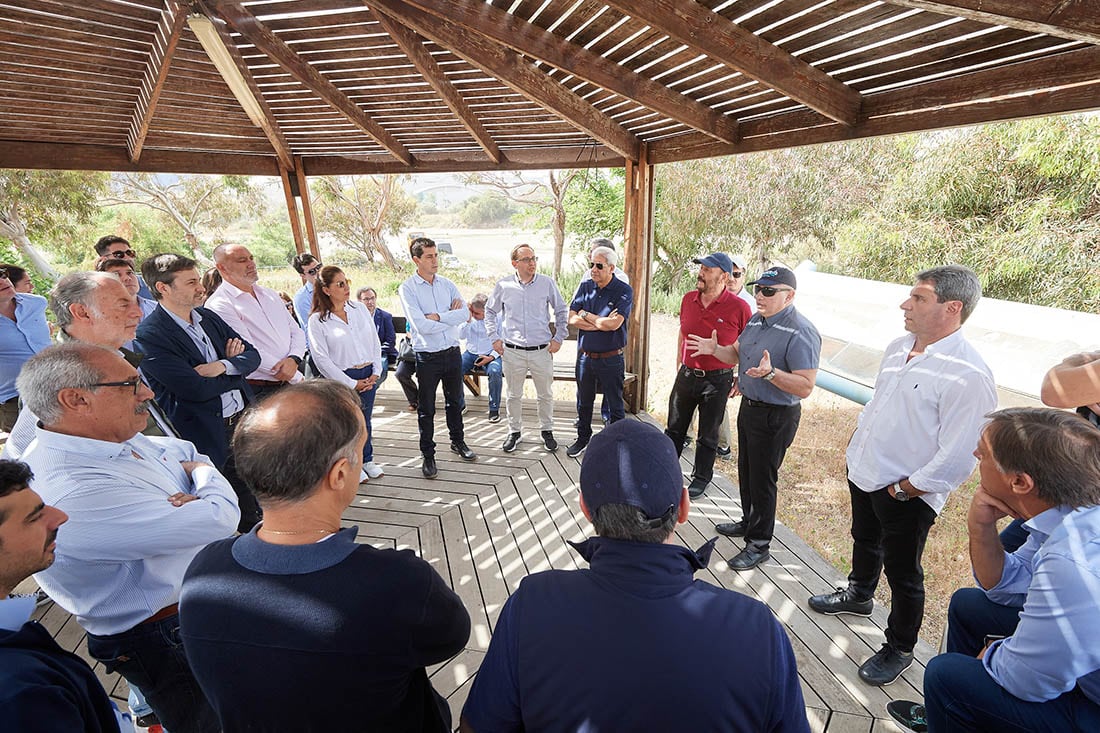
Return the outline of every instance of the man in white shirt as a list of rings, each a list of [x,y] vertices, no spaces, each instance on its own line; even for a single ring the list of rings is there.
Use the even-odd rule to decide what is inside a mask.
[[[755,298],[748,292],[744,286],[747,276],[747,260],[743,255],[731,253],[730,257],[733,267],[727,285],[727,290],[736,295],[749,305],[751,313],[755,314],[756,310]],[[719,427],[719,436],[716,454],[720,457],[727,457],[732,454],[732,440],[730,422],[730,410],[727,402],[727,408],[723,415],[722,421]]]
[[[820,613],[870,616],[879,576],[884,569],[893,595],[884,646],[858,669],[861,680],[876,687],[892,683],[911,663],[924,613],[924,586],[921,559],[928,532],[951,492],[970,476],[976,462],[973,452],[987,415],[998,403],[992,372],[959,330],[982,296],[976,273],[961,265],[946,265],[919,272],[909,296],[901,305],[908,335],[895,340],[886,348],[871,401],[864,407],[846,453],[852,509],[853,565],[846,588],[810,598],[809,607]]]
[[[470,318],[460,329],[459,337],[466,342],[462,357],[463,374],[470,374],[475,367],[481,368],[487,376],[488,386],[488,421],[492,423],[500,422],[499,411],[503,381],[502,362],[493,346],[486,329],[485,320],[485,308],[488,298],[485,293],[477,293],[469,304]]]
[[[246,376],[246,381],[252,388],[255,398],[259,399],[287,384],[299,382],[303,378],[298,369],[305,351],[305,336],[302,329],[292,318],[280,296],[274,291],[258,285],[258,273],[254,258],[248,248],[238,244],[220,244],[213,252],[216,267],[224,281],[205,303],[205,307],[217,313],[226,324],[257,349],[261,358],[260,367]]]
[[[217,720],[189,669],[179,641],[177,604],[183,576],[192,558],[208,543],[234,534],[240,515],[232,487],[191,443],[171,438],[149,438],[138,433],[146,424],[145,406],[153,394],[139,379],[137,371],[116,352],[89,344],[72,343],[49,347],[27,362],[18,379],[20,394],[42,423],[23,458],[35,475],[33,487],[46,503],[70,515],[53,566],[34,575],[40,586],[88,632],[88,653],[141,689],[165,728],[176,733],[218,731]]]

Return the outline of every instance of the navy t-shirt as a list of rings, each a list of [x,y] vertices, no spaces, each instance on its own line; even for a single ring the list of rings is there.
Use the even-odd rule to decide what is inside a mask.
[[[599,288],[593,280],[581,281],[570,305],[570,310],[576,312],[583,310],[599,317],[608,316],[615,309],[625,319],[618,329],[611,331],[593,331],[579,330],[578,349],[597,353],[614,351],[625,347],[627,322],[633,305],[633,290],[630,285],[615,277],[603,289]]]

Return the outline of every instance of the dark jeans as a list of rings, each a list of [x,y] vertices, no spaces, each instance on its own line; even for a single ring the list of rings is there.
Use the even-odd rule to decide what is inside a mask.
[[[901,652],[911,652],[916,643],[923,618],[925,598],[923,569],[921,560],[928,533],[936,518],[935,510],[917,497],[904,502],[892,498],[886,488],[867,493],[849,481],[852,509],[851,533],[853,538],[852,569],[848,577],[850,589],[861,599],[872,599],[883,570],[891,589],[891,608],[885,634],[887,642]]]
[[[364,463],[372,462],[373,456],[371,417],[376,396],[378,383],[373,388],[358,393],[361,405],[361,410],[365,420],[367,432],[367,439],[364,445],[362,458]],[[373,375],[373,364],[361,368],[344,370],[344,374],[353,379],[365,379]]]
[[[746,545],[759,552],[769,548],[774,531],[777,497],[778,471],[795,436],[800,422],[801,404],[786,406],[777,405],[765,406],[743,398],[737,417],[738,441],[738,481]],[[715,428],[716,436],[727,402],[727,392],[717,403],[717,422]],[[701,420],[699,427],[701,443],[703,426]]]
[[[677,455],[681,454],[694,412],[698,409],[698,439],[696,447],[693,477],[709,482],[713,477],[713,466],[717,449],[718,433],[722,415],[734,376],[733,370],[714,371],[702,376],[696,376],[693,371],[681,366],[678,371],[669,399],[668,422],[666,433],[674,443]]]
[[[398,360],[395,370],[395,377],[400,385],[405,395],[407,402],[411,405],[416,406],[418,402],[418,387],[414,376],[416,372],[416,363]]]
[[[174,615],[160,621],[141,624],[125,632],[108,636],[87,635],[88,654],[104,664],[108,673],[119,672],[130,684],[139,688],[165,728],[172,733],[215,733],[220,730],[218,719],[193,675],[187,662],[179,633],[179,616]]]
[[[928,664],[924,676],[925,705],[929,733],[997,730],[1023,733],[1033,731],[1100,731],[1100,707],[1075,688],[1050,701],[1029,702],[1012,695],[994,681],[976,656],[984,645],[984,637],[988,634],[1011,636],[1018,624],[1020,608],[999,605],[989,600],[983,591],[977,588],[963,588],[954,593],[949,608],[948,653],[937,656]]]
[[[1013,553],[1026,542],[1030,535],[1023,526],[1024,519],[1014,519],[1001,531],[999,536],[1002,546],[1007,553]]]
[[[420,451],[425,456],[435,456],[434,428],[436,389],[442,381],[445,404],[446,421],[452,443],[464,442],[463,422],[461,412],[463,403],[461,355],[457,346],[438,352],[416,352],[416,374],[419,385],[418,394],[418,420],[420,435]]]
[[[608,424],[624,419],[625,413],[623,394],[625,363],[622,355],[596,359],[581,353],[578,357],[576,366],[578,427],[578,440],[586,441],[592,437],[592,414],[597,390],[602,389],[605,404],[609,412]]]

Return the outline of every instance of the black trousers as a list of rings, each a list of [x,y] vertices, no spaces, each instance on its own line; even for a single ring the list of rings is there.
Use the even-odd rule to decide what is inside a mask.
[[[669,400],[668,421],[666,435],[674,442],[678,456],[682,453],[686,437],[694,412],[698,410],[698,436],[693,473],[693,477],[709,482],[713,477],[713,467],[717,449],[719,428],[734,375],[733,370],[715,370],[703,376],[696,376],[693,370],[681,366],[677,374]]]
[[[925,502],[917,498],[904,502],[892,498],[886,488],[866,493],[849,480],[852,508],[852,533],[853,540],[852,569],[848,579],[850,588],[860,599],[870,599],[875,591],[881,574],[884,570],[893,596],[885,639],[901,652],[911,652],[917,641],[923,618],[925,600],[924,573],[921,560],[928,533],[936,518],[935,511]]]
[[[445,400],[445,414],[451,442],[455,443],[464,442],[464,430],[461,412],[463,403],[461,354],[458,346],[437,352],[416,352],[416,374],[418,382],[418,420],[420,436],[420,449],[423,456],[435,456],[434,428],[436,391],[441,381]]]
[[[746,545],[758,551],[768,550],[774,531],[777,497],[778,471],[795,436],[800,422],[801,405],[767,405],[742,398],[737,420],[738,440],[738,477]],[[724,410],[724,398],[721,405]]]

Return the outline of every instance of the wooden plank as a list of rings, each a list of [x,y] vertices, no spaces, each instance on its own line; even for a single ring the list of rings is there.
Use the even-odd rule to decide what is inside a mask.
[[[312,210],[311,197],[306,174],[300,157],[294,157],[294,172],[297,178],[299,195],[302,203],[302,210],[306,236],[312,256],[320,262],[321,258],[318,239]]]
[[[830,716],[826,730],[826,733],[870,733],[875,720],[868,716],[853,715],[848,713],[838,712],[833,712]]]
[[[1030,0],[1024,3],[1013,0],[887,0],[890,4],[920,9],[949,16],[963,17],[991,24],[1016,28],[1030,32],[1047,34],[1094,44],[1100,44],[1100,16],[1094,3],[1090,0]]]
[[[172,58],[179,41],[183,26],[186,21],[186,14],[175,0],[167,0],[162,11],[157,30],[156,39],[141,81],[141,94],[134,112],[127,138],[127,142],[131,161],[136,162],[140,157],[145,141],[171,66]]]

